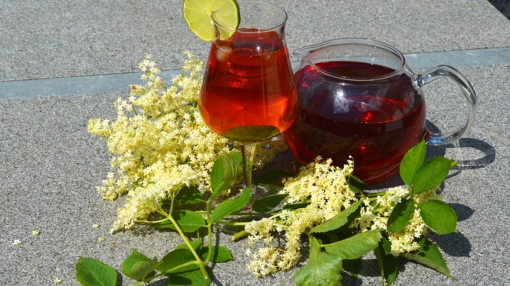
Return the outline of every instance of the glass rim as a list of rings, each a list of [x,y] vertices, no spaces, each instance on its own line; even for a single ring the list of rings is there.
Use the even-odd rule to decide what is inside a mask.
[[[216,12],[220,10],[219,9],[212,12],[212,17],[211,17],[215,25],[216,25],[225,29],[233,31],[240,33],[247,33],[245,34],[254,33],[260,33],[269,31],[277,29],[285,25],[287,21],[288,17],[288,15],[286,11],[282,8],[274,4],[263,1],[238,1],[238,6],[242,5],[246,3],[256,3],[268,5],[272,6],[280,10],[284,13],[284,17],[283,21],[279,24],[271,28],[264,29],[260,29],[256,27],[244,27],[247,28],[253,28],[257,30],[248,31],[244,30],[240,30],[239,31],[240,27],[236,28],[236,29],[228,27],[222,25],[216,21],[215,16]]]
[[[318,67],[310,59],[306,59],[312,66],[320,72],[332,77],[339,79],[353,81],[370,81],[386,79],[402,73],[406,65],[406,61],[404,56],[399,50],[388,44],[384,42],[370,39],[368,38],[343,38],[339,39],[335,39],[326,41],[322,43],[303,47],[294,51],[293,54],[298,54],[305,58],[307,58],[297,51],[304,50],[313,48],[315,49],[325,47],[329,45],[345,45],[347,44],[362,45],[382,48],[394,54],[400,59],[400,63],[397,69],[392,72],[385,74],[381,76],[373,77],[359,78],[355,77],[343,76],[331,73]]]

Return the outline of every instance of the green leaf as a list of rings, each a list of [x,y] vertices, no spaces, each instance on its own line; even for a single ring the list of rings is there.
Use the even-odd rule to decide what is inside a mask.
[[[277,185],[271,184],[258,184],[258,186],[265,188],[276,193],[278,193],[284,188],[282,187]]]
[[[448,234],[456,231],[457,217],[455,211],[446,203],[440,200],[430,200],[422,204],[418,205],[422,219],[431,230],[438,234]]]
[[[319,285],[323,286],[330,285],[341,285],[341,281],[342,277],[340,273],[342,269],[342,258],[328,254],[324,252],[321,252],[321,248],[317,240],[314,236],[310,236],[310,256],[307,265],[301,268],[292,278],[297,286],[312,286]]]
[[[358,276],[359,272],[361,268],[362,259],[360,258],[352,260],[343,260],[343,266],[345,270],[349,271],[354,280],[356,280]]]
[[[79,261],[76,265],[76,278],[82,285],[89,286],[115,286],[117,282],[117,272],[110,266],[102,263],[98,260],[90,258],[79,257]]]
[[[311,202],[308,200],[306,201],[296,203],[288,204],[283,207],[283,209],[291,211],[298,209],[307,207]]]
[[[231,253],[227,248],[220,246],[213,246],[212,249],[211,258],[211,262],[215,262],[217,263],[229,261],[234,259],[231,254]],[[203,259],[206,260],[209,252],[209,247],[203,247],[201,253]]]
[[[295,174],[297,175],[302,167],[306,167],[308,165],[300,161],[295,161],[293,162],[292,163],[294,167]]]
[[[154,259],[146,261],[139,261],[135,263],[130,271],[131,277],[137,281],[141,281],[154,271],[158,265],[159,261],[158,263],[156,256]]]
[[[179,285],[180,286],[184,285],[201,286],[207,286],[211,284],[212,273],[209,267],[205,266],[206,272],[207,270],[208,275],[207,279],[205,279],[198,265],[191,265],[184,267],[173,273],[168,274],[168,286],[175,286]]]
[[[178,246],[172,251],[166,254],[155,269],[161,272],[165,272],[182,264],[195,260],[194,256],[186,243],[185,243]],[[192,248],[198,253],[202,244],[202,242],[198,240],[190,241]]]
[[[233,212],[237,211],[244,207],[248,202],[250,197],[251,187],[247,187],[242,193],[239,198],[224,201],[217,206],[214,210],[211,219],[212,222],[216,222]]]
[[[408,200],[402,197],[400,202],[396,204],[393,210],[388,219],[387,226],[387,230],[391,232],[398,232],[404,229],[408,223],[412,215],[414,208],[414,200]]]
[[[420,248],[419,250],[410,253],[406,253],[400,254],[401,257],[409,259],[415,261],[431,268],[451,278],[456,279],[455,277],[450,274],[447,266],[441,253],[435,244],[428,240],[421,237],[418,241]]]
[[[211,175],[211,188],[214,190],[210,198],[211,199],[229,187],[238,176],[242,173],[242,169],[239,163],[231,157],[234,155],[227,154],[223,151],[223,155],[215,161]]]
[[[195,231],[201,227],[205,226],[205,222],[202,216],[194,212],[185,210],[173,210],[172,216],[179,226],[183,232],[191,232]],[[168,221],[161,222],[153,225],[157,228],[160,229],[170,228],[175,230],[175,227],[171,221],[167,220]]]
[[[253,210],[256,212],[265,213],[263,212],[268,212],[272,210],[282,202],[288,195],[289,194],[278,194],[274,195],[268,196],[258,200],[253,203]]]
[[[421,167],[425,158],[426,152],[426,144],[424,139],[421,142],[409,150],[403,158],[400,165],[400,175],[405,184],[411,186],[414,177],[419,168]]]
[[[361,200],[352,205],[329,220],[321,224],[316,226],[311,229],[310,233],[322,233],[338,229],[354,219],[353,216],[359,216],[359,209],[362,202]]]
[[[125,260],[122,265],[122,272],[126,275],[132,278],[136,279],[131,274],[131,270],[134,265],[138,262],[143,261],[149,261],[150,259],[139,252],[135,249],[133,249],[131,255],[127,258]]]
[[[355,193],[360,193],[365,189],[366,185],[364,182],[355,176],[351,174],[350,178],[348,183],[351,190]]]
[[[451,160],[444,157],[435,157],[424,163],[418,170],[413,178],[412,183],[412,187],[414,194],[418,194],[425,191],[435,187],[441,184],[445,180],[448,175],[451,165]]]
[[[379,266],[381,271],[381,275],[388,285],[390,285],[395,282],[397,275],[398,265],[397,258],[391,254],[391,243],[387,239],[383,237],[378,246],[374,251]]]
[[[186,186],[181,189],[177,195],[174,200],[174,206],[179,206],[187,204],[192,204],[204,202],[203,197],[200,191],[194,186]]]
[[[344,259],[350,260],[354,259],[358,259],[378,246],[378,244],[382,237],[379,230],[372,230],[364,232],[343,240],[330,244],[324,245],[326,251],[330,254],[342,257]]]
[[[270,170],[259,175],[255,181],[256,184],[272,184],[277,183],[281,184],[281,180],[286,177],[293,177],[293,174],[283,170],[276,169],[274,170]]]
[[[198,240],[193,240],[195,241],[190,241],[190,244],[195,251],[198,252],[199,252],[200,247],[203,243],[202,241]],[[184,243],[175,248],[176,250],[178,249],[182,249],[189,250],[188,244]]]

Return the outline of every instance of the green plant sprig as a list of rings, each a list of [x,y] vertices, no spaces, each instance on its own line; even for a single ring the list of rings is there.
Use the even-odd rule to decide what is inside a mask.
[[[355,232],[349,227],[359,215],[364,201],[371,202],[377,208],[374,201],[386,192],[364,193],[365,184],[354,176],[350,175],[349,184],[359,200],[329,220],[310,229],[305,232],[310,242],[310,255],[308,263],[292,277],[296,285],[341,285],[341,270],[345,269],[355,278],[359,275],[363,256],[373,250],[380,267],[384,283],[391,285],[397,278],[397,258],[391,254],[391,245],[388,239],[388,233],[402,231],[409,222],[413,211],[418,207],[426,225],[433,231],[439,234],[447,234],[456,231],[457,218],[453,209],[441,200],[431,200],[418,204],[417,197],[423,192],[437,186],[445,180],[449,171],[458,162],[441,157],[436,157],[424,163],[426,144],[422,141],[405,155],[402,161],[400,172],[402,179],[409,187],[409,193],[395,204],[387,222],[387,229],[376,229],[363,232]],[[211,201],[228,188],[241,174],[241,155],[238,151],[223,155],[215,161],[211,176],[212,193],[206,200],[195,186],[184,187],[177,195],[161,202],[170,206],[169,212],[164,211],[161,207],[153,209],[163,217],[155,220],[136,220],[141,224],[150,224],[159,229],[171,229],[176,231],[185,242],[164,256],[159,262],[157,258],[150,259],[133,248],[132,254],[123,262],[122,273],[138,281],[139,285],[162,276],[168,276],[168,285],[210,285],[211,269],[207,266],[211,262],[226,262],[233,259],[229,250],[221,246],[213,246],[212,235],[212,227],[214,223],[229,225],[244,226],[250,222],[234,222],[221,220],[229,216],[244,216],[253,219],[257,217],[277,216],[281,213],[273,210],[288,196],[284,194],[276,194],[254,201],[251,212],[238,212],[249,202],[251,187],[245,189],[238,198],[225,200],[212,209]],[[84,285],[116,285],[117,273],[113,268],[94,259],[80,257],[76,267],[78,281]],[[439,250],[432,242],[420,237],[417,241],[420,250],[399,254],[400,257],[415,261],[431,268],[453,279]],[[270,170],[259,176],[255,182],[275,191],[282,190],[282,178],[295,175],[281,170]],[[197,231],[201,228],[206,228],[208,235],[208,245],[203,248],[201,239],[191,240],[184,234]],[[299,211],[311,202],[305,201],[285,205],[285,211]],[[192,205],[205,202],[205,210],[196,211],[186,210],[185,206]],[[234,241],[249,234],[243,229],[232,237]],[[294,162],[297,173],[302,165]]]

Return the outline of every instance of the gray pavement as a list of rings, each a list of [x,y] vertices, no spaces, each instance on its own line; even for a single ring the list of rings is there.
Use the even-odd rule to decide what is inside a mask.
[[[63,279],[59,285],[79,285],[75,278],[75,265],[79,256],[96,258],[120,271],[122,262],[134,247],[149,257],[160,257],[181,243],[176,234],[142,227],[109,235],[108,231],[116,217],[116,210],[124,204],[125,196],[114,202],[103,201],[95,189],[107,176],[110,157],[103,139],[87,133],[87,121],[93,118],[115,119],[114,99],[128,92],[106,92],[35,98],[0,100],[0,285],[52,285],[55,278]],[[151,53],[163,69],[179,69],[182,50],[192,49],[204,60],[209,46],[195,39],[179,16],[181,1],[70,1],[58,4],[50,1],[3,1],[0,6],[0,81],[50,78],[134,72],[144,53]],[[510,171],[510,100],[510,63],[458,68],[469,78],[479,97],[477,119],[471,131],[457,143],[443,147],[427,147],[428,157],[439,155],[457,159],[459,163],[451,172],[444,185],[444,199],[456,212],[459,219],[457,234],[429,236],[441,249],[451,273],[460,280],[455,281],[421,265],[401,260],[396,285],[510,285],[510,261],[506,253],[510,246],[510,204],[508,198]],[[322,1],[318,2],[276,1],[289,12],[288,43],[291,49],[337,37],[368,37],[389,42],[406,53],[415,53],[510,47],[510,22],[486,1],[395,1]],[[250,261],[244,254],[247,241],[232,243],[228,234],[215,231],[214,243],[228,246],[236,260],[232,262],[212,265],[215,285],[292,285],[292,276],[297,269],[260,279],[254,278],[244,267]],[[441,80],[425,87],[429,127],[447,131],[463,121],[465,109],[463,100],[453,84]],[[355,282],[343,271],[344,285],[381,285],[376,258],[367,255],[359,278]],[[272,166],[291,168],[292,154],[287,152],[280,155]],[[369,187],[380,190],[401,183],[397,175]],[[135,281],[122,275],[122,285],[134,285]],[[167,285],[165,279],[149,285]],[[40,230],[38,237],[31,234],[32,230]],[[13,240],[21,240],[21,244],[14,247]]]
[[[48,1],[30,0],[3,0],[0,4],[0,81],[136,72],[138,64],[146,53],[152,54],[162,70],[180,69],[183,61],[182,51],[189,50],[204,60],[208,57],[209,45],[201,41],[190,32],[182,18],[182,0],[127,1],[123,0]],[[330,0],[312,1],[276,0],[272,2],[288,10],[289,18],[286,33],[288,46],[290,50],[336,38],[370,38],[387,42],[405,53],[416,53],[505,47],[510,46],[510,22],[486,0],[425,1],[419,0],[368,0],[346,1]],[[299,60],[293,56],[291,60]]]

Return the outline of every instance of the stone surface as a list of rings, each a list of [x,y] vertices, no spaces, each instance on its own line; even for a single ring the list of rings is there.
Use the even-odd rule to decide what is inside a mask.
[[[181,15],[182,0],[128,1],[121,0],[49,1],[27,0],[4,0],[0,5],[0,81],[4,81],[137,72],[137,66],[145,54],[152,54],[162,70],[180,69],[184,58],[181,53],[189,49],[202,59],[207,59],[210,45],[200,40],[190,32]],[[289,16],[286,32],[287,43],[290,50],[336,38],[369,38],[386,42],[405,53],[416,53],[506,47],[510,46],[510,22],[486,0],[454,0],[450,1],[432,0],[425,2],[418,0],[360,0],[356,1],[318,0],[308,1],[276,0],[271,2],[285,9]],[[297,56],[291,56],[292,61],[298,61]]]
[[[108,231],[116,217],[116,210],[124,204],[126,196],[114,202],[103,201],[94,188],[104,180],[109,169],[109,155],[104,139],[88,134],[86,128],[88,120],[94,118],[115,119],[114,99],[126,93],[110,93],[23,99],[0,100],[0,251],[0,280],[3,285],[52,285],[54,278],[62,279],[61,285],[76,285],[75,268],[79,256],[96,258],[120,271],[122,263],[134,248],[151,258],[155,256],[159,258],[182,242],[174,232],[163,232],[143,226],[109,235]],[[457,143],[441,147],[427,147],[428,157],[443,156],[456,159],[460,162],[451,172],[443,187],[444,200],[455,210],[459,220],[457,233],[443,236],[429,235],[442,251],[450,271],[460,281],[456,281],[418,264],[399,259],[399,276],[395,285],[504,285],[510,281],[510,261],[507,256],[510,243],[507,238],[510,228],[510,204],[507,198],[510,175],[510,118],[508,114],[510,87],[507,80],[510,76],[510,65],[463,68],[461,70],[471,81],[480,98],[476,122],[472,130]],[[291,278],[298,268],[260,279],[254,278],[244,267],[250,260],[244,254],[248,241],[230,242],[230,234],[215,232],[212,243],[225,245],[231,250],[236,261],[211,265],[214,274],[213,285],[293,285]],[[434,82],[425,90],[430,127],[445,131],[462,122],[463,110],[456,110],[464,101],[454,85],[446,82]],[[354,282],[346,272],[342,272],[344,285],[380,285],[381,281],[374,255],[366,255],[359,279]],[[294,160],[292,154],[288,152],[281,155],[270,168],[291,168],[289,162]],[[397,175],[371,186],[376,191],[402,183]],[[134,285],[135,281],[123,275],[121,285]],[[163,279],[149,285],[166,285],[167,281]],[[38,237],[31,234],[32,230],[40,230]],[[21,245],[13,246],[14,240],[21,240]],[[99,224],[99,228],[92,228],[92,224]],[[304,258],[307,250],[304,246]]]

